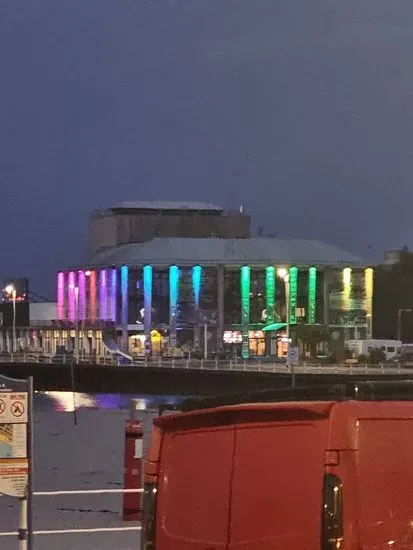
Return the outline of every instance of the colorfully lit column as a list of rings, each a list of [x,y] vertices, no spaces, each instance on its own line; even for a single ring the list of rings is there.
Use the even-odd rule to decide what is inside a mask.
[[[242,357],[246,360],[249,356],[249,332],[250,310],[250,286],[251,270],[249,266],[243,266],[240,271],[241,287],[241,316],[242,338]]]
[[[63,272],[59,272],[57,278],[57,308],[58,320],[64,320],[65,318],[65,275]]]
[[[365,286],[366,318],[367,330],[366,339],[372,339],[372,327],[373,305],[373,300],[374,278],[374,273],[372,268],[366,268],[365,271]]]
[[[143,267],[143,276],[144,298],[144,323],[145,345],[145,355],[151,355],[152,351],[151,331],[152,327],[152,268],[149,264]]]
[[[351,308],[351,299],[352,277],[352,268],[344,268],[342,272],[343,282],[343,307],[345,311],[349,311]]]
[[[198,310],[199,309],[200,301],[201,283],[202,277],[202,270],[201,266],[197,265],[192,268],[192,284],[193,288],[194,302],[196,310]]]
[[[192,282],[193,294],[195,313],[196,323],[194,327],[194,347],[196,350],[200,348],[200,314],[199,310],[202,275],[202,270],[201,266],[197,265],[192,268]]]
[[[78,316],[79,320],[84,321],[86,318],[86,279],[85,272],[81,269],[78,273],[79,298],[79,314]]]
[[[68,291],[69,315],[69,319],[71,322],[75,322],[75,287],[76,283],[75,274],[72,270],[70,273],[69,271],[68,282]]]
[[[296,316],[297,301],[298,287],[298,271],[297,267],[290,267],[289,272],[289,305],[288,309],[289,317],[289,325],[296,325],[297,321]]]
[[[89,278],[89,317],[91,321],[96,321],[97,317],[97,291],[96,270],[90,271],[88,276]]]
[[[271,266],[266,268],[266,308],[267,314],[266,323],[269,325],[274,323],[275,293],[275,267]]]
[[[317,269],[314,267],[310,267],[308,271],[308,306],[307,323],[310,325],[316,324],[316,315],[317,293]]]
[[[176,348],[177,342],[177,308],[178,304],[179,282],[179,268],[176,266],[171,266],[169,269],[169,309],[170,341],[170,348]]]
[[[110,320],[116,324],[117,322],[117,271],[114,267],[111,272],[111,280],[110,303]]]
[[[101,269],[99,275],[99,320],[106,321],[108,316],[107,301],[107,270]]]
[[[121,314],[122,336],[122,346],[127,353],[128,349],[128,266],[122,266],[121,269]]]

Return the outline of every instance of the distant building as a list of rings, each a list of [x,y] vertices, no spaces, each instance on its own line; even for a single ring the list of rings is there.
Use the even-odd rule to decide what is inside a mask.
[[[373,332],[375,338],[400,339],[404,342],[413,343],[413,253],[405,248],[385,253],[384,263],[375,269],[374,317]]]

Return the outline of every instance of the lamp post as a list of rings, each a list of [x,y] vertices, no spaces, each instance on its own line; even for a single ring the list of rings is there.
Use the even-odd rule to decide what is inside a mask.
[[[400,342],[401,340],[401,329],[402,313],[406,312],[407,313],[411,312],[412,311],[409,307],[409,309],[404,308],[406,309],[400,309],[398,310],[397,329],[397,338]]]
[[[288,270],[285,268],[279,268],[277,271],[277,275],[283,280],[285,285],[286,305],[286,331],[287,335],[288,345],[289,347],[290,329],[290,279]]]
[[[14,286],[13,285],[9,285],[5,288],[5,292],[12,298],[13,307],[12,336],[12,352],[13,354],[16,350],[16,296],[16,290]]]

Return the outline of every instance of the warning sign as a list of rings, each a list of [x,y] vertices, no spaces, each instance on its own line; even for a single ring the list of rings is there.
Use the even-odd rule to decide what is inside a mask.
[[[23,498],[26,494],[28,483],[28,459],[0,459],[0,494],[2,494],[18,498]]]
[[[0,424],[26,423],[28,422],[27,407],[27,392],[9,392],[5,393],[1,393],[0,402]]]
[[[11,413],[13,417],[19,418],[24,415],[25,409],[25,405],[20,401],[16,401],[11,404]]]

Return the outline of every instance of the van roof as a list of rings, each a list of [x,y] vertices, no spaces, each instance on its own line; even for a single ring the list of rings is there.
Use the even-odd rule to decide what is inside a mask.
[[[364,381],[328,386],[306,386],[291,388],[261,390],[238,394],[186,399],[179,408],[175,405],[169,407],[164,405],[163,410],[180,410],[179,414],[160,416],[153,423],[163,429],[193,427],[202,425],[209,426],[226,424],[236,422],[263,421],[282,416],[290,418],[318,418],[328,416],[335,403],[352,400],[361,401],[413,401],[413,380],[381,380],[379,381]]]
[[[290,420],[295,419],[299,420],[323,418],[329,416],[330,412],[336,401],[316,401],[308,402],[292,401],[290,402],[275,402],[247,403],[232,405],[226,405],[213,408],[196,409],[184,413],[162,416],[154,419],[154,424],[164,430],[175,429],[195,428],[203,426],[213,426],[231,424],[241,422],[263,422],[281,418]]]
[[[290,388],[279,388],[216,396],[195,398],[187,398],[179,409],[184,412],[200,409],[214,408],[227,405],[245,404],[250,403],[321,401],[342,401],[351,399],[362,400],[413,400],[413,380],[383,380],[378,381],[360,381],[343,384],[315,386],[305,386]]]

